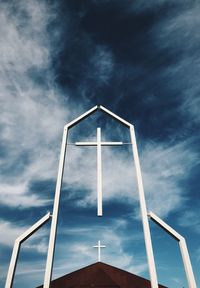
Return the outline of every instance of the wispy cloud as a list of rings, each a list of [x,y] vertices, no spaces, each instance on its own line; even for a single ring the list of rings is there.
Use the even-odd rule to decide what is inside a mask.
[[[39,241],[39,243],[26,244],[24,245],[24,249],[31,251],[33,251],[39,253],[44,254],[46,255],[48,247],[48,243],[47,243],[46,239],[43,238],[43,239]]]
[[[181,217],[178,218],[179,225],[183,226],[184,227],[189,227],[187,228],[191,229],[197,233],[200,234],[200,214],[199,209],[197,210],[190,210],[188,209],[182,213]]]
[[[159,216],[164,216],[183,205],[187,199],[186,195],[187,191],[181,186],[181,181],[185,180],[190,177],[190,170],[199,162],[197,152],[192,151],[189,141],[183,141],[185,142],[173,144],[161,144],[154,142],[144,145],[140,155],[142,173],[144,182],[145,192],[149,209],[155,211]],[[116,199],[120,198],[121,201],[128,201],[128,203],[135,203],[138,199],[138,191],[136,183],[135,170],[132,155],[130,149],[128,153],[122,150],[116,152],[115,148],[103,150],[104,167],[103,180],[104,191],[103,194],[104,201],[111,199]],[[70,164],[67,167],[65,177],[68,185],[78,190],[87,191],[83,198],[78,203],[82,205],[87,205],[89,204],[96,205],[96,148],[88,148],[76,147],[71,150],[72,153],[68,153],[68,160]],[[80,151],[81,148],[85,150]]]
[[[164,216],[175,209],[179,208],[186,200],[186,196],[185,196],[187,192],[184,188],[180,183],[185,179],[190,176],[190,172],[193,167],[198,163],[198,156],[195,152],[190,149],[190,144],[186,141],[173,145],[158,145],[154,143],[148,144],[142,153],[142,164],[144,179],[145,189],[148,201],[149,207],[151,209],[157,213],[161,216]]]
[[[32,2],[26,3],[22,1],[18,8],[16,15],[8,18],[10,6],[4,4],[1,12],[2,32],[5,36],[4,45],[1,46],[3,64],[1,99],[3,106],[1,117],[2,128],[1,139],[4,149],[4,154],[0,161],[3,173],[0,189],[1,193],[1,202],[6,205],[26,207],[47,205],[47,201],[38,196],[30,195],[28,190],[30,181],[56,178],[61,135],[63,126],[72,114],[67,103],[59,93],[54,84],[54,75],[51,65],[51,52],[52,47],[46,33],[46,29],[54,16],[53,12],[42,3],[33,4]],[[171,146],[153,143],[145,147],[141,154],[141,159],[146,193],[151,196],[149,202],[150,208],[159,209],[159,214],[166,214],[179,205],[183,199],[178,183],[179,179],[187,174],[186,168],[182,160],[182,153],[191,167],[195,156],[193,152],[184,153],[184,149],[187,149],[187,144]],[[134,169],[132,168],[132,160],[124,157],[123,153],[118,153],[110,149],[104,151],[105,159],[109,159],[105,165],[104,182],[104,200],[120,196],[123,190],[122,198],[137,200],[137,189],[135,183]],[[85,196],[84,203],[94,202],[96,187],[94,153],[90,150],[82,152],[75,149],[69,156],[70,170],[68,176],[70,186],[77,189],[82,188],[90,190],[90,194]],[[106,47],[99,46],[91,59],[99,80],[104,82],[108,81],[113,69],[113,55]],[[48,68],[48,72],[45,79],[49,85],[44,84],[44,81],[35,83],[35,76],[43,77]],[[159,205],[163,196],[166,200],[165,207]],[[21,21],[26,21],[28,25],[22,25]],[[80,113],[76,108],[73,114]],[[8,200],[11,193],[13,201]],[[27,17],[19,17],[25,13]],[[116,166],[116,171],[112,168]]]
[[[0,244],[11,246],[13,246],[14,242],[14,240],[18,237],[24,232],[26,231],[27,227],[18,227],[7,221],[2,221],[1,219],[0,224],[0,230],[2,231],[6,231],[6,233],[2,233],[2,236],[0,240]]]
[[[199,123],[199,115],[198,111],[200,86],[198,77],[200,68],[199,53],[199,49],[197,48],[200,44],[199,33],[200,20],[199,17],[200,5],[198,1],[193,2],[185,1],[180,2],[168,1],[159,1],[160,4],[170,2],[174,3],[174,8],[173,13],[166,13],[160,22],[152,28],[152,38],[158,52],[162,54],[164,60],[166,55],[171,60],[167,65],[163,66],[161,73],[168,81],[169,86],[177,91],[177,97],[180,101],[179,112],[185,120],[185,124],[187,123],[190,127],[195,124]],[[155,4],[153,8],[157,8]],[[164,52],[168,50],[168,54]]]
[[[0,164],[1,166],[1,183],[0,187],[1,203],[5,205],[27,207],[44,205],[45,201],[28,194],[28,190],[29,182],[34,179],[46,179],[55,178],[57,167],[57,160],[59,152],[59,145],[55,145],[55,142],[60,143],[61,139],[62,129],[70,114],[66,95],[65,99],[58,91],[54,83],[54,79],[55,75],[51,66],[51,56],[54,50],[51,42],[53,38],[48,38],[47,33],[48,26],[54,18],[54,11],[47,5],[38,1],[20,1],[16,7],[13,3],[1,3],[0,21],[1,33],[4,40],[1,44],[0,48],[1,58],[1,87],[0,91],[1,113],[0,118],[2,155]],[[11,12],[15,9],[15,13]]]

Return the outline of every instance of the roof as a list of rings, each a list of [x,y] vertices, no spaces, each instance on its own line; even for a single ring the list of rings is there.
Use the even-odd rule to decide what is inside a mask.
[[[73,272],[65,275],[59,278],[52,281],[50,288],[87,288],[91,287],[104,288],[102,287],[111,288],[115,288],[119,287],[128,288],[151,288],[150,281],[141,277],[128,272],[123,270],[101,262],[98,262],[93,264]],[[159,285],[159,288],[166,288],[166,286]],[[41,286],[37,288],[43,288]]]

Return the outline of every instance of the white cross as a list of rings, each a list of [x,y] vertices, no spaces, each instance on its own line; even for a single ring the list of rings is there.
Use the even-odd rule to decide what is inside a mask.
[[[101,142],[101,128],[97,128],[97,142],[76,142],[75,145],[80,146],[97,146],[97,208],[97,214],[98,216],[102,216],[102,163],[101,150],[101,146],[121,145],[123,145],[123,142]]]
[[[106,248],[106,246],[105,245],[101,245],[100,243],[100,239],[98,242],[98,245],[93,246],[93,248],[98,248],[98,262],[102,261],[101,260],[101,248]]]

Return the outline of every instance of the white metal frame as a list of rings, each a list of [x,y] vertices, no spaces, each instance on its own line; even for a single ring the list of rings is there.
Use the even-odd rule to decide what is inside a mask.
[[[51,216],[50,213],[48,213],[43,217],[27,230],[20,236],[16,239],[14,245],[10,263],[7,275],[6,281],[5,288],[11,288],[13,284],[14,277],[19,253],[21,244],[27,239],[34,233],[49,220]]]
[[[164,230],[176,240],[178,241],[183,262],[187,280],[189,288],[197,288],[196,283],[189,255],[186,243],[185,238],[178,233],[171,227],[162,220],[152,212],[151,211],[147,214],[150,218],[151,219]]]
[[[137,180],[138,187],[139,193],[139,197],[142,219],[144,233],[144,237],[149,269],[150,278],[151,284],[151,288],[158,288],[158,284],[156,271],[153,252],[150,230],[149,225],[145,198],[142,179],[141,171],[138,153],[135,134],[134,130],[134,126],[125,120],[110,111],[102,106],[95,106],[77,118],[66,125],[64,127],[60,156],[55,194],[50,235],[48,252],[46,266],[43,288],[49,288],[51,280],[53,263],[55,245],[56,235],[58,216],[60,197],[61,188],[64,169],[68,131],[71,128],[90,115],[97,111],[98,109],[104,112],[127,127],[130,131],[130,135],[134,160],[135,164]]]

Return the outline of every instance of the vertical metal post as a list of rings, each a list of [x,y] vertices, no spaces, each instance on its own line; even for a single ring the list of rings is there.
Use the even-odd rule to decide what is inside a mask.
[[[191,288],[197,288],[197,287],[191,263],[187,247],[185,239],[182,236],[179,241],[179,245],[181,253],[184,266],[188,283],[188,287]]]
[[[5,288],[10,288],[12,287],[15,273],[17,261],[20,247],[20,242],[17,240],[16,239],[14,246],[12,254],[10,263],[7,277],[6,281]]]
[[[97,198],[98,216],[102,216],[102,162],[101,145],[101,128],[97,128]]]
[[[61,148],[59,165],[58,170],[57,180],[55,193],[54,204],[53,210],[51,227],[50,234],[48,252],[47,257],[45,274],[44,279],[44,283],[43,287],[45,288],[49,288],[51,280],[53,263],[54,256],[54,252],[56,237],[57,228],[58,214],[59,208],[60,196],[62,181],[64,168],[66,151],[66,145],[68,133],[68,128],[67,124],[64,128],[64,129]]]
[[[143,227],[145,244],[146,248],[147,257],[149,269],[151,285],[151,288],[158,288],[158,285],[157,276],[154,258],[150,231],[147,212],[146,204],[143,186],[141,171],[138,153],[136,141],[135,133],[133,125],[131,125],[130,128],[130,135],[135,166],[136,171],[137,181],[139,193],[139,198]]]

